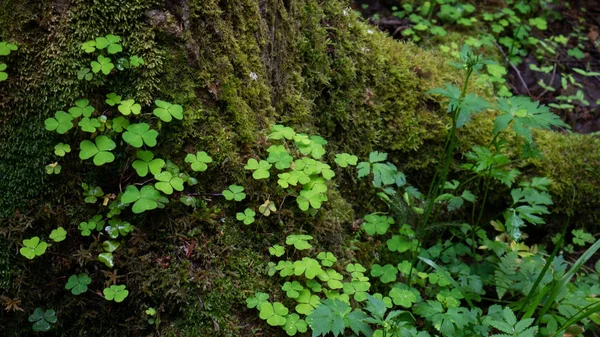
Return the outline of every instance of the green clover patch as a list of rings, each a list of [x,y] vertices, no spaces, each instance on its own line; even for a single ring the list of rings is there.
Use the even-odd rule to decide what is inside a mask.
[[[109,34],[104,37],[99,37],[95,39],[95,47],[99,49],[104,49],[106,48],[109,54],[115,54],[122,51],[122,47],[118,42],[122,41],[121,40],[120,36],[115,35],[111,34]]]
[[[110,58],[107,58],[101,55],[99,55],[97,59],[97,61],[92,61],[90,65],[93,73],[97,73],[101,71],[104,75],[108,75],[114,67],[114,64],[112,63]]]
[[[120,104],[118,107],[118,109],[122,114],[127,116],[131,114],[132,113],[135,115],[139,115],[141,112],[141,105],[137,103],[132,99],[127,99],[129,100],[124,100],[120,101]],[[119,99],[120,100],[120,96]]]
[[[274,326],[281,326],[286,325],[287,319],[285,318],[289,311],[282,303],[278,302],[273,303],[265,302],[260,307],[260,312],[259,317],[264,320],[266,320],[269,325]]]
[[[57,320],[56,313],[53,309],[49,309],[45,311],[40,308],[36,308],[33,314],[29,316],[28,321],[34,323],[32,329],[36,332],[45,332],[50,330],[51,326],[50,324],[54,324]]]
[[[150,151],[137,151],[136,155],[138,159],[133,162],[132,166],[140,177],[145,177],[149,172],[155,175],[159,174],[161,170],[166,164],[164,160],[159,158],[154,159],[154,154]]]
[[[55,149],[54,152],[57,156],[61,156],[62,157],[66,155],[66,153],[70,153],[71,152],[71,148],[69,144],[59,143],[60,144],[56,144],[54,148]]]
[[[62,227],[57,227],[59,228],[54,229],[49,236],[54,242],[60,242],[65,240],[67,234],[66,230]]]
[[[245,225],[249,225],[253,223],[255,221],[255,217],[256,213],[251,209],[247,207],[243,213],[239,212],[236,215],[236,219],[243,222]]]
[[[84,117],[88,117],[89,118],[95,110],[94,107],[89,105],[89,100],[85,99],[80,99],[75,102],[75,106],[70,108],[68,111],[75,118],[77,118],[83,115]]]
[[[253,178],[257,180],[269,178],[270,175],[269,170],[272,166],[268,161],[262,160],[259,163],[256,159],[252,158],[250,158],[244,167],[246,170],[250,170],[254,171],[253,174]]]

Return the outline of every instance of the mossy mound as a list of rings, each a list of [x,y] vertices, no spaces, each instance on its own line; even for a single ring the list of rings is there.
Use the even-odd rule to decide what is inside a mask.
[[[27,315],[36,307],[53,307],[59,312],[58,335],[82,335],[82,331],[104,336],[145,335],[155,327],[148,325],[143,312],[149,305],[159,309],[163,323],[158,329],[163,335],[184,336],[209,335],[218,329],[218,335],[229,336],[249,335],[256,326],[264,327],[254,314],[243,310],[248,292],[276,287],[264,276],[265,248],[301,227],[317,234],[317,244],[350,255],[339,247],[354,218],[353,209],[371,207],[355,189],[356,181],[345,175],[338,190],[330,194],[330,206],[313,219],[294,212],[285,215],[283,228],[274,220],[257,229],[239,228],[228,209],[220,210],[218,201],[207,198],[208,207],[191,212],[179,208],[136,218],[139,227],[119,255],[118,277],[126,283],[132,296],[120,305],[99,300],[95,294],[74,298],[63,289],[65,277],[85,269],[94,278],[93,289],[101,289],[112,276],[95,259],[96,246],[77,236],[76,225],[93,214],[80,200],[79,183],[86,182],[118,190],[119,167],[97,169],[76,159],[64,161],[64,172],[56,178],[44,175],[44,166],[53,160],[52,147],[60,139],[43,129],[43,120],[83,96],[100,105],[109,89],[148,105],[155,98],[183,104],[187,113],[184,122],[163,127],[159,141],[163,148],[158,151],[181,164],[186,153],[204,149],[217,163],[201,177],[201,192],[221,191],[230,183],[244,184],[257,200],[265,193],[263,185],[248,181],[242,167],[248,158],[265,155],[265,128],[272,123],[281,123],[310,134],[318,133],[329,141],[329,153],[348,152],[365,157],[372,150],[384,151],[418,185],[426,185],[442,152],[449,121],[438,100],[423,93],[446,82],[458,82],[461,75],[445,66],[445,58],[410,45],[395,42],[359,20],[343,0],[264,1],[244,0],[122,1],[118,0],[24,1],[6,0],[0,6],[0,36],[19,45],[19,51],[7,58],[10,79],[0,84],[0,191],[0,213],[7,218],[0,228],[11,240],[0,244],[0,256],[13,256],[18,242],[27,237],[46,234],[58,224],[74,232],[76,238],[56,246],[56,255],[47,254],[31,262],[1,257],[0,266],[9,266],[10,271],[0,274],[3,295],[21,299],[24,312],[0,312],[0,321],[11,322],[0,327],[0,334],[10,335],[28,332]],[[598,193],[593,187],[599,177],[598,140],[584,136],[539,132],[539,147],[546,157],[530,164],[527,174],[546,174],[555,180],[554,190],[562,207],[567,200],[574,200],[575,210],[597,220]],[[147,64],[135,76],[121,75],[87,82],[75,80],[77,71],[91,60],[79,48],[82,41],[110,33],[123,36],[125,49],[144,58]],[[461,133],[463,149],[489,141],[491,118],[483,115]],[[581,191],[572,197],[573,186]],[[563,213],[568,207],[556,208]]]

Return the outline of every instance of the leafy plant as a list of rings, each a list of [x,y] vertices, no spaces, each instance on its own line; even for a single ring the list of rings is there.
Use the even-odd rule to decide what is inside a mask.
[[[84,273],[80,273],[79,275],[71,275],[67,281],[66,286],[65,284],[65,289],[70,290],[73,295],[79,295],[86,292],[89,288],[87,286],[91,283],[91,279],[88,275]]]
[[[73,127],[73,116],[63,111],[57,111],[54,118],[49,118],[45,120],[45,124],[46,130],[51,131],[55,131],[60,134],[64,134],[68,131]]]
[[[32,315],[28,317],[29,322],[34,323],[32,329],[36,332],[46,332],[51,329],[51,325],[57,322],[56,312],[52,309],[44,310],[38,307],[34,311]]]
[[[93,161],[95,165],[100,166],[107,163],[113,162],[115,158],[114,154],[109,151],[114,150],[117,144],[107,136],[102,135],[95,138],[95,143],[88,140],[85,140],[80,143],[80,151],[79,155],[80,159],[85,160],[93,157]]]
[[[29,239],[22,240],[23,246],[19,251],[19,253],[28,259],[33,259],[37,256],[40,256],[44,254],[48,246],[47,242],[41,241],[39,237],[36,236]]]
[[[256,214],[252,209],[246,208],[243,213],[240,212],[236,214],[236,219],[243,222],[245,225],[249,225],[253,223],[254,223]]]
[[[121,200],[124,203],[129,204],[134,203],[132,207],[132,211],[137,214],[142,213],[145,211],[150,210],[156,209],[158,206],[158,200],[161,198],[160,193],[153,186],[149,185],[144,186],[140,189],[133,185],[129,185],[126,189],[124,194],[122,195]]]
[[[122,134],[123,140],[135,148],[141,148],[144,144],[150,147],[154,147],[157,143],[156,139],[159,133],[155,130],[149,128],[151,127],[146,123],[139,123],[135,124],[131,124],[127,127],[127,131]]]
[[[183,108],[179,105],[160,100],[155,100],[155,104],[159,107],[154,109],[153,113],[163,121],[166,122],[170,122],[174,118],[179,120],[183,120]]]
[[[212,162],[212,158],[205,152],[204,151],[200,151],[195,154],[189,154],[185,157],[185,161],[186,163],[190,163],[191,165],[192,170],[196,171],[197,172],[202,172],[206,171],[208,167],[207,164]]]
[[[128,295],[129,291],[127,290],[125,285],[112,285],[109,287],[104,289],[103,292],[104,296],[106,300],[111,301],[113,300],[118,303],[122,302]]]
[[[60,242],[65,240],[66,238],[67,233],[65,229],[63,227],[59,227],[51,231],[49,237],[55,242]]]
[[[222,193],[226,200],[230,200],[241,201],[246,198],[246,194],[242,192],[244,191],[244,187],[237,185],[230,185],[226,191],[225,189]]]

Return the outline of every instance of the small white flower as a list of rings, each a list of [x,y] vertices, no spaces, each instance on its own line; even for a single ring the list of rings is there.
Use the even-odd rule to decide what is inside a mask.
[[[371,35],[375,32],[374,31],[369,29],[368,31],[367,29],[368,34],[372,34]]]
[[[249,74],[251,80],[257,80],[258,78],[258,76],[255,72],[251,72],[250,75]]]

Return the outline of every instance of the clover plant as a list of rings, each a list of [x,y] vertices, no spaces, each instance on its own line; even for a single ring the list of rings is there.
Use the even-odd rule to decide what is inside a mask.
[[[105,299],[111,301],[113,300],[118,303],[122,302],[128,295],[129,291],[127,290],[125,285],[112,285],[109,287],[104,289],[103,292]]]
[[[64,134],[72,128],[73,128],[73,116],[63,111],[58,111],[55,113],[55,117],[46,119],[45,124],[46,130],[51,131],[55,131],[60,134]]]
[[[184,187],[184,182],[182,178],[172,175],[169,171],[165,171],[154,175],[154,176],[157,181],[155,184],[155,188],[160,191],[168,195],[172,194],[174,190],[179,191],[183,191]]]
[[[50,233],[49,238],[51,239],[55,242],[60,242],[65,240],[66,238],[67,233],[65,229],[63,227],[59,227],[55,229]]]
[[[59,162],[54,162],[56,163],[52,163],[45,166],[46,173],[49,174],[58,174],[61,172],[62,168],[62,166],[57,163]]]
[[[127,116],[131,114],[138,115],[141,113],[141,104],[137,103],[132,99],[125,100],[121,100],[119,96],[118,100],[120,104],[118,107],[118,109],[123,115]],[[112,95],[112,99],[110,99],[111,103],[117,104],[116,103],[113,99],[116,99],[118,97],[113,96]]]
[[[55,144],[55,148],[54,153],[58,156],[62,157],[71,152],[71,148],[69,144],[60,143],[56,145]]]
[[[155,104],[159,107],[153,110],[154,115],[155,115],[165,122],[170,122],[174,118],[179,120],[183,120],[183,108],[179,105],[160,100],[155,100]]]
[[[154,147],[157,143],[156,139],[159,133],[155,130],[151,129],[147,123],[139,123],[135,124],[131,124],[127,127],[127,131],[122,134],[123,140],[135,148],[141,148],[144,144],[150,147]]]
[[[245,225],[249,225],[253,223],[254,223],[256,214],[252,209],[246,208],[243,213],[241,212],[237,213],[236,215],[236,219],[243,222]]]
[[[29,316],[28,321],[34,323],[32,328],[34,332],[46,332],[51,329],[51,325],[57,322],[56,312],[52,309],[44,310],[38,307],[34,310],[33,314]]]
[[[153,186],[149,185],[144,186],[140,189],[133,185],[129,185],[126,189],[124,194],[122,195],[121,200],[124,203],[129,204],[134,203],[132,207],[132,211],[137,214],[144,212],[144,211],[156,209],[158,206],[158,201],[160,197],[160,194]]]
[[[185,158],[185,162],[191,164],[192,171],[193,170],[197,172],[202,172],[206,171],[208,167],[207,164],[212,162],[212,158],[205,152],[204,151],[200,151],[195,154],[187,154]]]
[[[20,254],[27,258],[31,260],[35,258],[36,256],[40,256],[44,254],[48,246],[47,242],[41,241],[39,237],[36,236],[29,239],[25,239],[22,241],[23,247],[19,249]]]
[[[245,199],[247,195],[242,191],[244,191],[244,187],[237,185],[233,184],[235,185],[230,185],[226,191],[225,189],[222,193],[226,200],[230,200],[241,201]]]
[[[80,144],[80,151],[79,155],[80,159],[85,160],[93,157],[93,161],[95,165],[100,166],[107,163],[113,162],[115,158],[114,154],[109,151],[114,150],[117,144],[107,136],[102,135],[96,137],[94,142],[87,140],[82,141]]]
[[[78,275],[71,275],[67,281],[65,285],[65,289],[70,290],[73,295],[79,295],[86,292],[88,290],[88,286],[92,281],[90,277],[85,273],[81,273]]]

